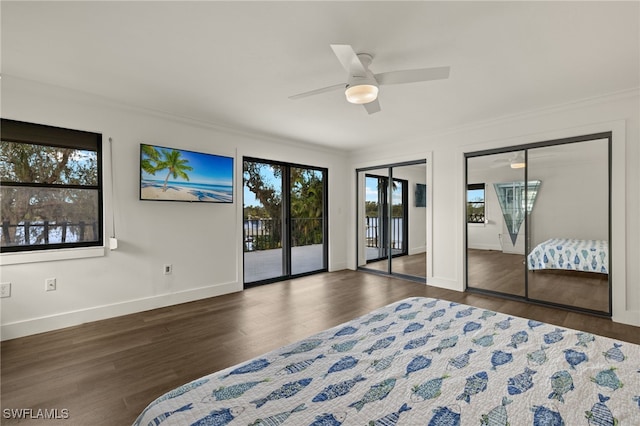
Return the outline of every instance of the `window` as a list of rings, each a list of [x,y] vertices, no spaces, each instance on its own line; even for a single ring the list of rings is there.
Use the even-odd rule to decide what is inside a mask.
[[[467,189],[467,223],[485,223],[485,183],[479,183],[477,184],[468,184]]]
[[[0,168],[1,223],[0,252],[14,252],[65,248],[103,246],[101,134],[92,133],[3,119],[1,123]]]

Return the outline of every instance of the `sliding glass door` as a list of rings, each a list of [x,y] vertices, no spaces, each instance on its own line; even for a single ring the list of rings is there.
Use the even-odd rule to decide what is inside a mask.
[[[326,269],[325,206],[325,170],[302,167],[290,167],[289,201],[291,262],[291,274],[296,275]]]
[[[244,159],[243,211],[244,223],[243,229],[244,253],[244,284],[283,277],[286,273],[286,263],[283,248],[283,218],[285,213],[283,201],[283,166],[263,161]]]
[[[326,188],[326,169],[295,165],[251,158],[245,158],[243,164],[243,201],[244,281],[245,285],[257,285],[315,272],[326,271],[327,265]]]

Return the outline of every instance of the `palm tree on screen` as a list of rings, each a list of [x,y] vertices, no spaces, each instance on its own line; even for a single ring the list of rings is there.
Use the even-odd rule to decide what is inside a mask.
[[[189,177],[186,172],[193,170],[193,167],[187,165],[189,160],[182,158],[180,152],[176,150],[169,151],[167,150],[162,150],[163,159],[156,164],[156,171],[168,169],[168,172],[163,185],[162,191],[166,193],[168,181],[171,176],[175,179],[179,177],[189,181]]]
[[[160,153],[157,149],[150,145],[142,144],[141,147],[142,152],[141,167],[143,171],[153,176],[157,170],[157,164],[160,160]]]

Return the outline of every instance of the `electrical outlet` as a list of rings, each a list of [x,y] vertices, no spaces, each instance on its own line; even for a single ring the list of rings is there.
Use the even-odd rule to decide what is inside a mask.
[[[172,274],[172,265],[170,264],[165,264],[164,267],[163,271],[164,275],[168,275]]]
[[[1,283],[0,286],[0,298],[4,298],[12,296],[11,295],[11,283],[9,282],[5,282],[7,283]]]
[[[55,291],[56,289],[56,278],[49,278],[45,280],[45,291]]]

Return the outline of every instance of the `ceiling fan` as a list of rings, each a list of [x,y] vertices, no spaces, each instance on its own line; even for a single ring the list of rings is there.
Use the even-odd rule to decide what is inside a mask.
[[[372,114],[380,111],[380,105],[378,99],[378,87],[382,85],[398,84],[445,79],[449,77],[450,67],[440,67],[403,70],[374,74],[368,69],[373,59],[372,54],[362,53],[356,54],[351,45],[337,44],[332,44],[331,47],[340,62],[347,72],[347,82],[334,85],[291,96],[290,99],[298,99],[343,88],[348,102],[356,104],[362,104],[368,113]]]
[[[495,168],[509,165],[511,169],[516,169],[525,168],[526,166],[524,158],[524,154],[521,152],[514,152],[507,158],[501,158],[493,160],[489,168]]]
[[[513,169],[521,169],[526,167],[526,164],[524,155],[524,151],[517,151],[513,152],[508,156],[505,155],[501,158],[494,159],[489,166],[491,168],[497,168],[505,166],[508,166]],[[528,161],[542,159],[555,156],[553,152],[536,152],[535,151],[528,153]],[[558,153],[557,148],[554,152]]]

